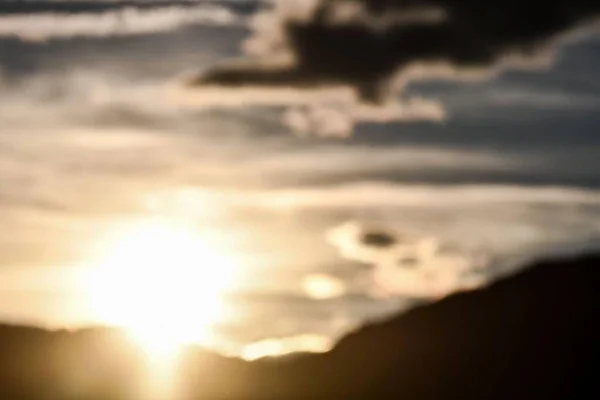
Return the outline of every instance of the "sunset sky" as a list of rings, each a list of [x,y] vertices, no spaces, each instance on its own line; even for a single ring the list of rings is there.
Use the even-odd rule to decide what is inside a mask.
[[[599,10],[581,16],[574,12],[572,25],[550,24],[521,30],[514,20],[515,37],[505,38],[502,25],[487,33],[469,25],[440,50],[425,39],[408,48],[401,59],[390,60],[357,40],[355,50],[332,48],[295,47],[285,23],[321,28],[319,47],[343,42],[334,30],[345,25],[368,30],[372,21],[399,36],[415,24],[427,38],[453,29],[452,14],[468,11],[438,8],[409,10],[399,6],[392,19],[360,7],[340,6],[327,21],[312,24],[318,1],[207,0],[203,1],[97,0],[8,2],[0,4],[0,319],[54,326],[97,324],[135,325],[139,329],[167,323],[184,332],[177,338],[234,347],[248,358],[297,348],[319,351],[356,324],[461,289],[483,285],[532,257],[599,247],[600,226],[600,36],[588,20]],[[140,318],[140,310],[152,311],[152,321]],[[212,331],[209,340],[195,329]]]

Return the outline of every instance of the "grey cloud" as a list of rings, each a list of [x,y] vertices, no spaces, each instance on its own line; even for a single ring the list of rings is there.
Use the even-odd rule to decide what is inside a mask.
[[[445,114],[441,105],[435,110],[422,104],[407,115],[399,108],[383,117],[372,117],[380,107],[388,109],[406,82],[436,77],[467,78],[484,77],[507,66],[529,67],[548,64],[556,44],[568,37],[565,32],[573,32],[594,20],[600,10],[600,3],[591,0],[559,1],[540,5],[514,0],[482,3],[470,0],[373,1],[369,0],[314,0],[305,2],[281,1],[256,18],[254,34],[244,43],[247,59],[224,63],[187,80],[185,86],[196,91],[205,103],[218,92],[231,91],[247,101],[263,104],[262,98],[269,98],[271,102],[289,106],[289,97],[310,106],[323,109],[331,123],[319,124],[315,113],[293,111],[284,118],[291,129],[302,134],[341,137],[347,136],[358,122],[383,122],[395,120],[444,120]],[[335,111],[330,98],[312,102],[302,95],[307,92],[333,91],[348,88],[353,94],[337,102],[346,104],[344,111]],[[254,96],[244,96],[251,88],[257,93],[261,90],[269,94]],[[356,112],[364,106],[370,107],[368,111]],[[404,98],[401,104],[406,111],[406,103]]]
[[[239,14],[249,14],[256,11],[262,2],[258,1],[250,1],[244,2],[221,0],[154,0],[150,1],[138,0],[96,0],[92,1],[86,0],[53,1],[41,0],[29,0],[25,1],[17,0],[5,0],[0,3],[0,14],[4,15],[54,13],[76,14],[81,13],[96,13],[126,8],[134,8],[140,10],[147,10],[169,6],[192,7],[199,4],[215,6],[224,6]]]
[[[272,50],[265,56],[287,55],[291,63],[274,66],[260,62],[237,65],[224,65],[209,71],[197,79],[196,85],[243,86],[247,85],[300,87],[330,85],[348,85],[357,90],[363,100],[379,102],[383,99],[382,94],[393,75],[416,64],[433,63],[445,63],[455,67],[479,68],[492,66],[510,55],[532,56],[551,43],[559,34],[595,17],[600,10],[598,2],[589,0],[561,1],[540,5],[514,0],[482,3],[470,0],[375,1],[365,0],[332,0],[319,2],[307,13],[308,19],[281,13],[280,28],[260,33],[265,41],[272,41],[278,44],[262,47]],[[353,5],[356,11],[346,14],[346,18],[339,18],[340,10]],[[365,20],[384,19],[387,23],[365,23]],[[389,15],[396,15],[390,21]]]

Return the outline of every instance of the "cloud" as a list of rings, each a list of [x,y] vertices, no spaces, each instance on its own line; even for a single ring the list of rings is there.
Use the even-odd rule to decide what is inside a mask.
[[[549,172],[549,163],[518,155],[496,154],[492,152],[468,149],[452,149],[406,144],[399,146],[370,146],[348,145],[336,143],[332,145],[310,146],[283,153],[266,155],[249,163],[244,162],[239,166],[243,170],[251,169],[260,174],[265,182],[287,182],[291,181],[307,185],[326,182],[330,184],[342,184],[351,181],[383,180],[396,178],[406,180],[412,177],[422,181],[433,174],[439,173],[456,180],[474,171],[479,171],[488,176],[498,173],[518,173],[523,170]]]
[[[537,91],[524,88],[516,88],[505,87],[486,93],[483,103],[488,102],[495,106],[504,106],[524,108],[540,108],[546,110],[567,110],[580,109],[587,110],[600,108],[600,101],[597,97],[583,94],[575,95],[561,91],[539,90]]]
[[[544,204],[569,205],[567,204],[594,205],[600,204],[600,193],[592,190],[562,187],[543,187],[507,185],[465,185],[439,186],[412,184],[400,184],[381,182],[358,182],[325,187],[284,188],[257,193],[255,198],[250,192],[245,196],[245,200],[276,209],[342,209],[394,207],[414,207],[453,208],[459,206],[470,207],[483,204],[490,205],[508,206]],[[226,197],[234,198],[240,194],[234,192]]]
[[[402,235],[390,229],[370,226],[361,222],[349,221],[330,230],[326,234],[327,240],[338,249],[344,258],[368,264],[373,266],[371,294],[378,296],[401,296],[426,298],[443,296],[460,289],[473,288],[484,283],[486,277],[478,271],[484,260],[476,256],[442,249],[441,244],[435,238],[412,235]],[[371,240],[375,237],[379,240]]]
[[[379,246],[373,246],[369,243],[364,242],[364,236],[370,233],[371,229],[381,232],[388,237],[396,241],[394,232],[386,232],[380,228],[367,227],[362,224],[355,221],[351,221],[343,224],[332,229],[326,233],[326,237],[329,242],[337,247],[342,257],[352,260],[360,261],[366,263],[370,263],[376,260],[386,258],[392,255],[389,246],[383,248]]]
[[[237,13],[247,14],[256,11],[261,1],[214,0],[66,0],[29,0],[25,1],[15,0],[6,0],[0,3],[0,14],[6,15],[31,14],[37,14],[53,12],[67,14],[96,13],[118,9],[126,8],[135,8],[141,10],[146,10],[160,8],[167,6],[172,6],[191,7],[199,4],[225,6],[233,10]]]
[[[569,32],[591,20],[600,12],[598,2],[583,0],[553,2],[541,6],[513,0],[489,2],[484,6],[472,1],[426,0],[415,2],[396,0],[379,1],[363,0],[277,1],[271,9],[258,15],[253,25],[255,33],[243,44],[249,58],[216,66],[185,82],[187,87],[196,89],[205,102],[219,90],[233,90],[246,99],[245,93],[264,91],[270,95],[256,96],[258,104],[267,96],[272,103],[289,104],[290,97],[300,100],[302,93],[350,91],[352,109],[333,114],[329,100],[323,99],[317,103],[304,102],[320,109],[323,105],[328,123],[322,126],[314,122],[313,112],[298,113],[294,109],[286,118],[292,128],[304,134],[308,131],[322,136],[346,136],[358,121],[376,121],[428,119],[440,120],[444,117],[443,108],[427,106],[428,111],[385,113],[386,117],[371,117],[378,107],[389,108],[396,104],[395,98],[405,84],[411,80],[438,77],[482,77],[506,66],[532,66],[547,62],[554,47]],[[369,112],[356,112],[366,104],[370,105]]]
[[[364,100],[380,100],[383,87],[398,71],[403,72],[415,64],[448,64],[454,67],[478,68],[491,66],[511,55],[534,56],[560,34],[595,16],[600,10],[597,2],[582,0],[556,2],[542,7],[513,0],[487,3],[485,7],[470,1],[430,1],[410,2],[394,0],[376,2],[365,0],[334,0],[308,3],[303,12],[290,13],[289,8],[278,3],[273,11],[279,24],[278,29],[264,28],[277,22],[260,22],[257,30],[262,40],[278,43],[260,53],[273,59],[286,59],[287,63],[274,64],[264,63],[251,63],[218,67],[199,78],[198,83],[228,86],[262,85],[267,86],[295,86],[348,85],[359,91]]]
[[[442,104],[436,101],[422,98],[413,98],[402,100],[391,100],[377,105],[361,102],[354,91],[346,87],[325,86],[320,88],[266,87],[253,86],[234,88],[209,85],[198,90],[180,86],[181,81],[169,87],[168,94],[171,103],[186,108],[208,109],[215,108],[239,108],[249,106],[278,107],[287,107],[281,122],[301,137],[312,136],[342,138],[348,137],[358,123],[370,123],[428,121],[441,122],[445,120],[446,113]]]
[[[132,35],[136,35],[168,31],[196,24],[231,25],[244,21],[231,10],[225,7],[213,4],[199,4],[189,3],[181,5],[171,5],[160,3],[163,7],[116,7],[97,12],[62,13],[56,12],[48,12],[28,14],[0,14],[0,37],[13,37],[29,41],[41,41],[60,38],[87,37],[102,37]]]
[[[373,230],[369,231],[363,232],[360,240],[364,245],[373,247],[386,248],[395,245],[397,241],[396,237],[388,232],[381,230]]]
[[[342,258],[370,266],[363,274],[366,290],[373,296],[433,299],[460,290],[473,288],[494,280],[532,259],[543,255],[576,252],[591,248],[597,249],[597,239],[600,234],[600,220],[595,216],[600,206],[599,192],[565,188],[501,187],[495,186],[433,187],[398,185],[370,185],[369,196],[360,196],[361,189],[355,186],[343,196],[334,200],[340,194],[331,189],[323,190],[316,203],[302,201],[299,191],[292,197],[299,202],[290,207],[305,211],[308,206],[315,211],[335,210],[340,215],[351,215],[353,219],[325,230],[325,240],[334,247]]]
[[[343,138],[350,136],[356,124],[368,122],[379,123],[387,122],[432,121],[442,122],[445,117],[445,110],[440,103],[426,99],[414,98],[407,101],[391,101],[381,106],[375,106],[356,101],[345,104],[341,103],[330,106],[321,104],[316,106],[312,105],[301,106],[288,109],[283,118],[285,124],[300,136],[339,137]]]

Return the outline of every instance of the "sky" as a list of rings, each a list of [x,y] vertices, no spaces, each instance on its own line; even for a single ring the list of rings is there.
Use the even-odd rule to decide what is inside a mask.
[[[107,322],[85,310],[80,274],[112,251],[102,247],[126,227],[167,220],[185,224],[212,250],[235,261],[238,278],[226,289],[228,313],[221,313],[216,335],[224,342],[244,345],[246,357],[291,347],[321,350],[357,324],[463,289],[478,287],[514,270],[528,259],[598,248],[600,229],[600,39],[592,19],[598,13],[594,2],[572,1],[542,11],[513,1],[489,3],[508,16],[491,25],[474,22],[496,20],[468,2],[422,1],[412,8],[393,0],[382,13],[371,1],[296,1],[273,3],[247,0],[193,1],[58,1],[0,2],[0,319],[62,327]],[[138,282],[122,269],[111,275],[108,291],[121,287],[134,295],[153,272],[142,265],[135,272]],[[175,245],[165,269],[185,264],[188,249]],[[152,288],[163,299],[172,295],[161,285]],[[210,259],[200,268],[218,270]],[[534,15],[540,26],[522,22]],[[145,245],[161,247],[161,238]],[[198,291],[206,291],[206,283],[198,281]],[[465,28],[456,30],[457,17]]]

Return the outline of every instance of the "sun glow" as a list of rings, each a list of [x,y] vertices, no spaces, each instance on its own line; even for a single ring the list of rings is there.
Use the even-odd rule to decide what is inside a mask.
[[[204,342],[210,334],[211,326],[222,316],[223,306],[221,297],[232,282],[235,266],[232,258],[218,252],[189,227],[169,222],[152,220],[134,223],[117,229],[106,238],[100,241],[103,255],[99,257],[99,261],[87,268],[84,281],[86,295],[89,300],[91,311],[97,319],[104,323],[124,328],[151,357],[163,359],[175,356],[184,345]]]

